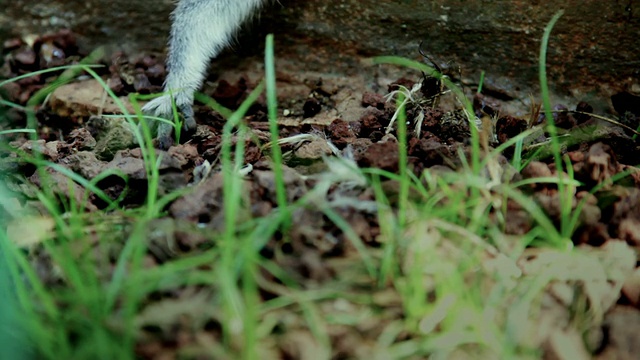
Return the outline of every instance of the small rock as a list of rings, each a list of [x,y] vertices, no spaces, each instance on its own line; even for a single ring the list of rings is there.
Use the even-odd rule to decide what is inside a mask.
[[[398,168],[398,144],[392,141],[386,141],[372,144],[361,157],[358,162],[358,166],[378,168],[392,172],[397,172]]]
[[[62,159],[59,163],[66,165],[73,171],[77,173],[86,179],[92,179],[99,175],[104,170],[105,163],[97,159],[93,152],[85,151],[80,151]]]
[[[301,146],[295,151],[294,155],[296,163],[301,163],[305,165],[321,160],[323,156],[330,155],[334,152],[330,146],[325,139],[316,139]]]
[[[575,110],[579,112],[588,113],[592,113],[593,111],[593,107],[589,104],[583,101],[582,101],[577,104],[577,105]],[[579,125],[591,119],[591,116],[586,114],[575,114],[574,117],[577,121]]]
[[[45,158],[50,160],[54,162],[57,162],[60,156],[59,153],[61,149],[64,145],[62,142],[58,141],[45,142],[45,140],[39,140],[33,141],[29,140],[19,147],[20,150],[28,154],[33,154],[33,152],[40,152]]]
[[[384,110],[385,106],[386,100],[384,96],[380,94],[369,92],[364,92],[362,98],[361,103],[363,107],[367,107],[372,106],[370,107],[376,108],[380,110]]]
[[[387,123],[385,112],[381,110],[374,107],[368,107],[363,113],[358,121],[360,122],[361,126],[360,132],[360,136],[364,137],[368,137],[375,132],[379,132],[383,130],[384,123]]]
[[[517,118],[509,115],[501,117],[497,120],[495,129],[498,140],[500,143],[504,143],[528,129],[528,123],[523,119]]]
[[[335,144],[338,148],[342,148],[351,143],[355,140],[355,135],[349,124],[345,121],[340,119],[335,119],[326,129],[326,131],[333,144]]]
[[[97,207],[92,203],[88,201],[85,195],[86,191],[84,188],[75,182],[70,180],[67,176],[60,173],[50,168],[46,168],[47,175],[46,178],[46,182],[43,182],[39,175],[39,172],[35,172],[30,178],[32,183],[42,188],[45,187],[50,191],[64,198],[71,199],[77,204],[82,206],[86,211],[96,211]]]
[[[303,106],[303,117],[305,118],[309,118],[314,116],[320,112],[322,108],[321,105],[320,101],[314,97],[309,97],[305,102]]]
[[[88,150],[92,150],[96,145],[96,141],[91,134],[86,128],[78,128],[80,129],[75,129],[69,134],[68,141],[70,147],[74,149],[79,151]]]
[[[110,119],[107,123],[108,128],[105,133],[104,136],[100,137],[95,146],[95,152],[98,159],[108,161],[114,158],[114,156],[118,151],[131,148],[137,146],[137,142],[131,125],[122,119]]]
[[[563,129],[570,129],[576,126],[577,122],[569,112],[567,106],[560,104],[554,105],[554,110],[558,111],[553,113],[554,121],[556,126]]]
[[[88,118],[93,115],[101,113],[106,114],[121,114],[122,111],[112,98],[106,95],[105,90],[102,85],[93,79],[62,85],[57,88],[51,95],[49,103],[52,111],[61,117],[75,117]],[[136,113],[133,107],[129,102],[128,98],[123,96],[119,98],[130,114]]]

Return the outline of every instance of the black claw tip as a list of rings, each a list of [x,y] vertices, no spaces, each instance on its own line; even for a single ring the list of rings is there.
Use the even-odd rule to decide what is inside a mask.
[[[174,143],[173,137],[164,135],[165,136],[158,136],[157,141],[157,148],[160,150],[168,150]]]
[[[180,106],[179,109],[180,112],[183,117],[183,129],[188,133],[194,132],[197,126],[194,116],[194,112],[191,105],[186,104]]]

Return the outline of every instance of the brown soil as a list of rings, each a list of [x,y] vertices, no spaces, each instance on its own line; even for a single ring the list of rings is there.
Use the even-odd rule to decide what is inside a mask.
[[[346,60],[348,71],[335,71],[330,62],[311,53],[294,57],[277,56],[277,67],[280,133],[282,138],[302,134],[314,134],[313,139],[283,145],[287,199],[294,202],[314,187],[316,179],[302,176],[327,170],[322,157],[337,152],[351,154],[359,166],[398,172],[398,147],[395,126],[386,131],[397,106],[384,96],[402,86],[410,90],[424,76],[411,70],[369,65],[359,59]],[[588,103],[555,104],[554,120],[562,132],[574,140],[564,144],[563,151],[571,161],[575,179],[584,184],[575,191],[574,205],[587,198],[578,229],[573,234],[573,243],[600,246],[619,239],[640,250],[640,174],[634,166],[640,157],[640,148],[631,131],[589,115],[592,109]],[[116,169],[130,177],[128,187],[117,177],[108,177],[98,184],[113,199],[123,196],[122,205],[130,208],[143,205],[147,177],[136,143],[125,143],[119,151],[106,150],[104,122],[98,115],[119,112],[101,93],[101,87],[91,78],[60,87],[37,112],[39,141],[34,143],[22,135],[12,135],[9,148],[2,148],[0,168],[4,182],[16,184],[7,171],[26,177],[37,186],[41,183],[33,167],[19,160],[15,149],[28,152],[38,149],[46,158],[91,180],[104,170]],[[168,215],[156,221],[175,241],[175,247],[167,250],[160,239],[147,255],[150,266],[207,247],[207,240],[197,225],[219,230],[222,225],[222,183],[219,171],[220,143],[224,117],[204,106],[196,105],[197,134],[162,154],[160,195],[201,180],[198,188],[168,205]],[[407,119],[423,118],[420,127],[409,124],[408,163],[413,173],[455,171],[461,166],[460,153],[469,153],[470,131],[467,119],[451,96],[442,94],[438,82],[430,78],[416,93],[426,101],[407,106]],[[353,251],[337,226],[315,209],[302,209],[296,213],[286,245],[274,238],[262,249],[263,257],[273,257],[276,251],[285,251],[281,266],[320,283],[335,276],[341,267],[336,260],[353,258]],[[253,166],[243,185],[252,205],[250,217],[264,216],[276,207],[274,176],[267,158],[269,150],[257,145],[269,142],[266,101],[262,96],[250,109],[245,119],[255,140],[245,140],[245,162]],[[474,109],[483,122],[482,140],[484,149],[492,149],[530,128],[545,122],[537,105],[515,106],[489,92],[474,96],[475,89],[464,87],[473,99]],[[80,57],[72,33],[64,32],[40,38],[31,47],[17,39],[4,43],[2,77],[7,78],[78,61]],[[640,285],[636,278],[624,287],[605,322],[606,334],[596,352],[605,358],[627,358],[639,352],[636,342],[626,340],[635,337],[640,323]],[[132,56],[119,53],[104,62],[108,66],[97,70],[119,97],[134,92],[145,94],[159,92],[166,72],[161,59],[152,55]],[[202,91],[227,108],[236,109],[263,77],[261,59],[239,59],[231,57],[213,71]],[[500,163],[503,181],[556,175],[555,165],[544,149],[521,171],[514,170],[507,158],[514,153],[511,146]],[[184,324],[174,324],[174,335],[149,331],[137,349],[141,357],[153,357],[155,353],[193,341]],[[380,232],[375,215],[364,209],[346,208],[340,214],[368,246],[378,247],[377,236]],[[611,98],[611,113],[602,114],[632,128],[638,127],[640,96],[623,92]],[[22,105],[61,72],[15,81],[2,89],[2,98]],[[537,183],[526,193],[544,209],[552,221],[560,223],[560,200],[556,186]],[[512,202],[506,234],[522,235],[535,223],[532,217]],[[25,127],[25,114],[18,109],[0,109],[0,130]],[[81,186],[50,170],[52,176],[60,178],[55,190],[62,198],[82,194]],[[349,196],[366,202],[375,200],[371,188],[329,189],[327,196],[337,198],[349,190]],[[548,136],[542,129],[525,142],[525,154],[533,154]],[[107,205],[93,195],[85,205],[88,212],[97,212]],[[323,72],[306,72],[308,62],[329,69]],[[13,190],[27,200],[33,195],[17,184]],[[384,191],[391,196],[398,191],[394,182],[386,182]],[[365,341],[368,335],[378,335],[371,329],[361,332],[354,341]],[[210,175],[201,177],[204,161],[214,164]],[[606,181],[625,171],[630,175],[611,185]],[[354,356],[355,346],[343,346],[344,357]],[[355,336],[347,331],[333,335],[339,347],[340,336]],[[158,294],[158,298],[179,298],[181,294]],[[216,334],[216,324],[205,324],[207,330]],[[53,274],[46,274],[47,281],[58,282]],[[588,193],[596,186],[605,185],[593,194]],[[282,348],[283,356],[294,356]]]

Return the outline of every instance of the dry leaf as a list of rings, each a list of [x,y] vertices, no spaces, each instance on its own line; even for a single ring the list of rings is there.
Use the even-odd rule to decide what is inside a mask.
[[[54,220],[52,218],[43,216],[30,216],[32,217],[27,217],[15,219],[8,224],[7,229],[8,238],[19,247],[29,247],[40,243],[52,237],[55,224]]]

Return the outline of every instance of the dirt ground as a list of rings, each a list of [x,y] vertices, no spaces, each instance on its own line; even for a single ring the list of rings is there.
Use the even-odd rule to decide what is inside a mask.
[[[392,120],[397,106],[387,96],[394,91],[406,89],[421,100],[408,105],[408,164],[413,173],[455,171],[461,167],[460,153],[469,153],[470,126],[454,97],[444,92],[439,82],[416,71],[389,66],[376,66],[351,54],[328,54],[323,51],[276,56],[280,134],[282,138],[305,134],[312,135],[283,145],[288,199],[295,202],[316,185],[312,176],[327,171],[324,156],[349,153],[360,167],[379,168],[393,173],[399,170],[398,144]],[[123,197],[121,205],[132,209],[145,203],[146,174],[138,147],[122,121],[100,116],[121,113],[96,80],[84,75],[57,89],[37,111],[39,141],[33,142],[24,134],[6,135],[10,146],[0,149],[2,179],[29,205],[43,212],[27,188],[14,180],[20,176],[37,187],[40,182],[34,167],[20,161],[17,152],[41,150],[45,158],[90,179],[107,170],[118,170],[130,177],[128,189],[119,179],[107,177],[98,184],[112,199]],[[597,109],[585,102],[554,104],[554,119],[562,135],[571,140],[562,143],[577,180],[583,184],[575,190],[574,204],[588,198],[572,242],[604,248],[613,241],[621,240],[640,251],[640,172],[636,171],[640,150],[633,131],[640,123],[640,95],[621,93],[601,101],[612,105],[607,109]],[[176,247],[171,252],[159,246],[148,253],[149,264],[162,263],[175,256],[198,252],[208,241],[202,234],[182,230],[201,225],[214,229],[222,227],[221,188],[219,169],[223,115],[202,105],[195,106],[198,130],[192,137],[162,153],[160,195],[200,182],[199,188],[167,205],[167,216],[157,221],[175,234]],[[548,135],[541,129],[545,122],[537,95],[527,99],[514,99],[500,90],[488,86],[476,95],[478,84],[459,74],[457,67],[444,69],[467,93],[482,124],[481,138],[486,149],[496,148],[529,128],[540,128],[525,139],[523,154],[536,156],[521,172],[510,164],[514,146],[505,149],[500,171],[504,182],[555,175],[555,165],[548,151]],[[335,261],[352,257],[343,240],[332,243],[321,241],[328,233],[340,238],[341,230],[318,211],[307,210],[294,219],[285,267],[319,282],[336,275]],[[593,357],[604,359],[633,359],[640,351],[637,339],[640,322],[640,268],[636,268],[619,293],[612,294],[617,300],[607,313]],[[77,62],[81,57],[70,31],[39,38],[32,46],[17,39],[4,43],[1,78],[9,78],[60,65]],[[102,61],[106,66],[95,69],[122,100],[131,92],[146,94],[159,92],[166,73],[161,56],[117,53]],[[227,56],[213,67],[202,91],[227,109],[236,109],[263,77],[262,59]],[[245,163],[253,166],[245,184],[252,202],[252,217],[266,215],[277,206],[268,151],[258,146],[256,141],[245,141]],[[2,99],[22,105],[58,75],[60,71],[15,81],[2,88]],[[378,247],[379,224],[369,211],[350,208],[341,214],[367,246]],[[560,222],[561,206],[556,186],[536,182],[527,192],[556,224]],[[250,109],[244,120],[261,143],[269,142],[266,101],[263,95]],[[154,358],[158,353],[180,345],[165,334],[149,331],[136,349],[142,358]],[[531,229],[535,219],[515,203],[510,203],[507,235],[523,235]],[[0,130],[23,128],[27,119],[20,108],[1,108]],[[81,187],[62,176],[56,190],[62,197],[79,196]],[[84,210],[97,213],[107,205],[99,198],[92,195]],[[273,238],[261,252],[267,258],[284,245]],[[372,191],[362,190],[355,195],[363,201],[374,200]],[[42,274],[49,284],[58,282],[54,274]],[[613,183],[607,181],[624,171],[629,175]],[[211,164],[211,175],[203,175],[204,164]],[[356,356],[346,347],[343,358]],[[216,332],[215,325],[207,324],[207,331]],[[331,189],[329,193],[340,197],[339,189]],[[358,336],[365,343],[367,331]],[[614,119],[624,127],[601,118]],[[393,193],[393,183],[386,191]]]

